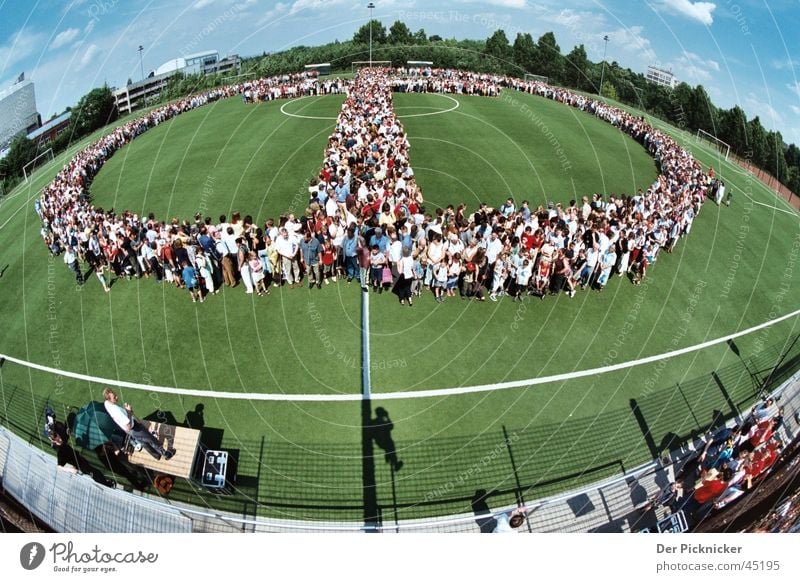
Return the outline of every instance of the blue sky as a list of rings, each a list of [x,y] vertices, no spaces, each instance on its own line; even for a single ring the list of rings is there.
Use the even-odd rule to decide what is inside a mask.
[[[604,34],[609,34],[608,58],[642,73],[650,63],[672,69],[681,81],[704,84],[715,103],[726,108],[739,103],[751,117],[759,115],[765,127],[781,130],[786,140],[800,144],[800,4],[797,0],[718,0],[711,2],[686,0],[616,1],[532,0],[449,0],[437,2],[377,0],[374,15],[388,26],[396,19],[404,20],[413,31],[423,27],[428,34],[460,38],[487,38],[496,28],[503,28],[512,42],[517,32],[530,32],[536,40],[544,31],[553,30],[564,53],[583,42],[592,61],[602,59]],[[216,49],[223,55],[237,53],[243,56],[278,50],[299,44],[312,45],[349,37],[368,19],[367,0],[175,0],[0,0],[0,89],[9,86],[22,70],[35,81],[38,107],[44,119],[76,102],[88,90],[105,82],[112,86],[123,86],[128,78],[140,78],[138,46],[142,44],[145,74],[172,58],[207,49]]]

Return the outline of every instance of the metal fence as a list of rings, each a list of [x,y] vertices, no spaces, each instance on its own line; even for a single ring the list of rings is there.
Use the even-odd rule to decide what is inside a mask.
[[[33,516],[60,532],[332,532],[340,531],[419,532],[478,532],[492,528],[492,513],[502,509],[475,504],[471,513],[432,519],[400,520],[390,524],[365,526],[361,523],[348,522],[245,518],[238,514],[172,502],[164,498],[103,487],[85,475],[77,475],[58,470],[54,457],[32,446],[5,427],[0,427],[0,482],[4,490],[27,508]],[[562,494],[541,499],[527,504],[529,512],[527,524],[522,528],[532,532],[620,532],[641,530],[643,514],[635,508],[675,477],[674,472],[697,443],[686,443],[671,452],[669,459],[663,458],[606,480]],[[798,432],[798,412],[800,408],[800,371],[773,391],[784,408],[787,436],[792,437]]]

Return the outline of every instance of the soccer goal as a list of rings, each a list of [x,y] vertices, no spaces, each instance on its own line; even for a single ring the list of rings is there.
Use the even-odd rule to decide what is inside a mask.
[[[698,144],[705,142],[710,145],[720,153],[723,155],[725,160],[728,160],[730,151],[730,145],[707,132],[701,129],[698,129],[696,134],[695,139]]]
[[[351,72],[356,73],[359,69],[370,66],[370,62],[371,61],[352,61],[351,64]],[[371,65],[373,67],[392,67],[392,62],[388,60],[372,60]]]
[[[54,156],[52,148],[48,148],[47,150],[37,156],[23,167],[24,181],[27,182],[31,174],[37,169],[48,164],[54,160]]]
[[[535,81],[547,84],[549,80],[548,76],[534,75],[536,74],[525,73],[524,78],[525,81]]]

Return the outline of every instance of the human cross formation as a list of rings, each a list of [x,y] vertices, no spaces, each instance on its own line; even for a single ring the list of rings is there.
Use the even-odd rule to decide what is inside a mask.
[[[598,100],[536,81],[447,69],[363,68],[352,80],[321,80],[309,74],[285,75],[213,89],[157,108],[117,128],[76,155],[44,190],[35,207],[42,221],[41,235],[51,253],[62,257],[81,285],[86,262],[108,293],[113,278],[148,278],[188,290],[191,300],[202,302],[222,288],[242,286],[247,294],[269,295],[270,287],[292,289],[357,281],[364,291],[393,291],[409,307],[427,288],[438,303],[459,295],[464,301],[566,294],[572,298],[580,287],[602,291],[614,273],[640,283],[661,252],[671,253],[680,238],[688,234],[706,199],[718,195],[722,185],[668,135],[650,126],[645,120]],[[408,137],[393,108],[392,93],[442,93],[497,98],[503,90],[537,95],[581,110],[611,124],[640,143],[654,158],[660,173],[653,183],[631,195],[594,194],[565,204],[550,201],[537,207],[511,196],[497,208],[484,203],[469,211],[465,203],[428,211],[410,162]],[[258,225],[251,216],[238,212],[215,220],[198,212],[193,220],[165,219],[93,206],[88,190],[93,178],[116,151],[147,130],[178,115],[225,97],[240,95],[245,103],[340,93],[347,94],[325,148],[322,169],[308,187],[308,204],[303,216],[285,214]]]

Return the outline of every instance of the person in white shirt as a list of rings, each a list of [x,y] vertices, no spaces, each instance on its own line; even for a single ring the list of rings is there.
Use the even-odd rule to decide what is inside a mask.
[[[133,415],[131,406],[126,402],[123,407],[118,404],[118,397],[112,388],[107,388],[103,390],[104,400],[104,406],[107,412],[114,422],[128,435],[140,442],[156,460],[161,460],[162,456],[166,461],[173,457],[176,451],[172,448],[167,449],[163,448],[154,435]]]
[[[298,256],[299,245],[292,234],[291,236],[289,232],[285,227],[280,230],[280,235],[275,243],[277,251],[282,261],[282,271],[286,280],[289,284],[289,288],[294,288],[295,283],[300,284],[300,276],[298,260]]]

